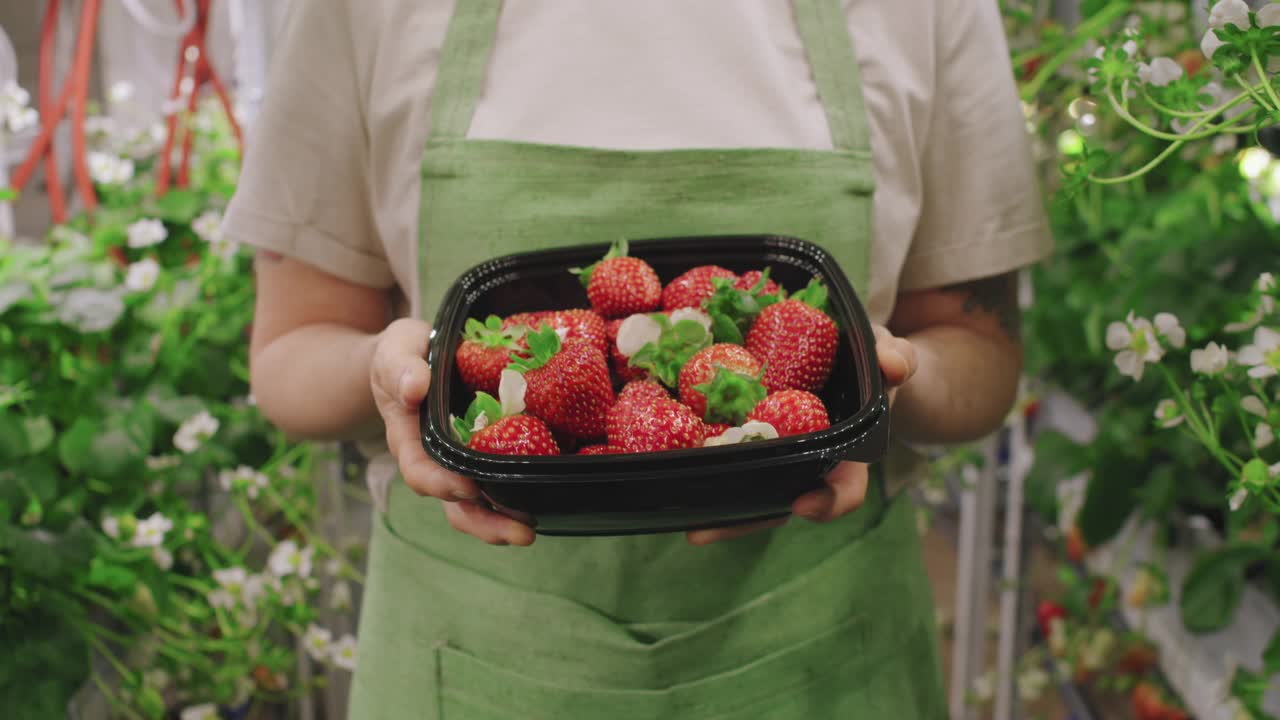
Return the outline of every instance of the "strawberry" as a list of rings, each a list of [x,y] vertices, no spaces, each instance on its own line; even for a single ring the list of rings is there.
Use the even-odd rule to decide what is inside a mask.
[[[809,392],[798,390],[786,390],[770,395],[759,403],[749,414],[749,419],[770,424],[774,427],[780,437],[805,434],[820,431],[830,427],[830,420],[826,409],[821,399]]]
[[[1078,526],[1073,525],[1068,532],[1066,540],[1066,551],[1069,559],[1073,562],[1080,563],[1088,552],[1088,547],[1081,531]]]
[[[1117,671],[1121,673],[1140,676],[1156,666],[1158,659],[1156,648],[1148,643],[1140,640],[1132,643],[1126,648],[1116,666]]]
[[[1067,612],[1063,606],[1057,603],[1050,601],[1041,601],[1037,607],[1037,622],[1042,634],[1047,639],[1051,633],[1052,620],[1060,618],[1065,620],[1067,616]]]
[[[618,349],[632,352],[628,365],[642,370],[668,388],[678,389],[679,376],[682,369],[695,354],[712,344],[712,337],[708,330],[709,320],[703,312],[691,309],[680,309],[669,314],[662,313],[640,314],[628,318],[619,328]],[[633,348],[637,343],[642,343],[638,349]]]
[[[479,391],[464,418],[453,418],[453,428],[456,438],[472,449],[489,454],[508,455],[560,455],[560,449],[548,427],[541,421],[533,416],[521,414],[505,415],[502,405],[490,395]]]
[[[727,423],[706,423],[706,438],[717,437],[733,428],[734,426]]]
[[[608,412],[606,421],[607,435],[610,439],[617,439],[623,436],[630,421],[635,407],[645,402],[668,401],[672,399],[670,395],[663,386],[653,381],[633,381],[624,386],[615,403]]]
[[[765,307],[752,325],[746,341],[746,348],[765,365],[763,383],[770,392],[792,389],[818,392],[829,377],[836,356],[838,332],[835,322],[821,309],[825,304],[826,290],[815,280],[808,288],[790,299]]]
[[[527,384],[524,399],[528,412],[544,421],[552,429],[580,439],[603,437],[606,430],[606,414],[614,399],[607,359],[597,346],[584,340],[569,340],[562,345],[559,336],[554,329],[546,326],[526,336],[531,357],[515,359],[510,367],[522,373]]]
[[[759,379],[762,373],[761,363],[742,346],[721,343],[713,345],[694,354],[678,373],[679,399],[705,421],[738,425],[744,421],[747,415],[767,394]]]
[[[668,311],[684,308],[700,308],[703,302],[716,291],[712,281],[716,277],[737,280],[736,274],[725,268],[713,265],[706,265],[693,268],[674,279],[662,291],[662,309]]]
[[[762,271],[753,270],[743,274],[733,285],[734,289],[753,292],[754,294],[777,295],[781,294],[781,287],[774,281],[768,277],[768,268]]]
[[[677,449],[701,447],[706,435],[706,427],[690,408],[674,400],[657,398],[650,395],[636,395],[629,401],[625,422],[615,435],[610,436],[609,443],[627,453],[643,453]]]
[[[587,341],[599,348],[601,352],[607,352],[609,344],[608,335],[604,319],[592,310],[580,309],[521,313],[507,318],[503,323],[503,328],[513,328],[526,327],[531,330],[547,326],[559,331],[563,338],[562,341],[579,340]],[[528,349],[521,337],[520,349]]]
[[[483,391],[492,395],[497,393],[501,371],[508,365],[512,352],[518,350],[524,330],[517,328],[504,328],[502,321],[496,316],[489,316],[484,323],[473,318],[466,321],[462,340],[456,352],[455,363],[459,374],[465,386],[472,391]]]
[[[571,269],[573,273],[578,275],[587,291],[588,298],[593,309],[605,318],[619,318],[637,313],[648,312],[657,308],[662,296],[662,284],[653,268],[642,260],[627,255],[627,242],[623,240],[613,245],[603,259],[584,269]]]
[[[616,319],[606,322],[606,336],[609,347],[613,371],[619,379],[625,382],[644,379],[647,375],[646,371],[640,368],[630,367],[629,362],[630,358],[622,353],[617,346],[618,329],[624,321],[623,319]]]
[[[1131,694],[1131,702],[1135,720],[1187,720],[1188,714],[1184,711],[1167,703],[1163,693],[1154,685],[1148,682],[1142,682],[1135,686]]]
[[[602,444],[581,447],[576,454],[581,455],[599,455],[618,454],[622,451],[608,445]]]

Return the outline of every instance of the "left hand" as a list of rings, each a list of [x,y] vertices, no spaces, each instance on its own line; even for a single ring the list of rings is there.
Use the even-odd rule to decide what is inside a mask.
[[[825,479],[827,487],[810,492],[796,499],[791,512],[814,522],[828,522],[856,510],[864,502],[868,481],[868,466],[862,463],[842,462]],[[883,326],[875,325],[876,349],[880,368],[889,387],[889,398],[891,408],[898,388],[911,378],[917,368],[916,351],[909,341],[894,336]],[[695,545],[703,545],[739,537],[766,529],[780,527],[790,520],[789,516],[777,520],[727,528],[692,531],[687,534],[688,541]]]

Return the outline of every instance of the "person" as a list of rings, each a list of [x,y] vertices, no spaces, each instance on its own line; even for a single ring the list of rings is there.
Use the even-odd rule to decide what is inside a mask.
[[[356,439],[370,450],[370,483],[376,502],[351,704],[352,718],[944,718],[945,713],[933,607],[907,487],[924,465],[918,446],[975,440],[999,427],[1012,404],[1021,367],[1016,274],[1052,248],[996,2],[963,0],[551,0],[503,3],[499,0],[318,0],[293,5],[224,228],[230,237],[256,247],[257,305],[251,347],[253,391],[265,416],[294,437]],[[751,527],[629,537],[537,537],[530,527],[483,508],[474,482],[433,465],[419,443],[416,409],[431,390],[424,352],[444,290],[468,267],[509,252],[631,238],[761,232],[786,234],[818,241],[840,261],[874,319],[880,367],[893,386],[893,449],[878,469],[842,462],[821,489],[797,499],[790,521]]]

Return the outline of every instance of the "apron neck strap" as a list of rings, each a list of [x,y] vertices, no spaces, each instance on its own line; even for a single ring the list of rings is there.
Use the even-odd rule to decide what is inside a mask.
[[[820,99],[826,114],[834,146],[837,150],[870,151],[869,128],[863,101],[859,69],[841,0],[792,0],[799,32],[806,51]],[[430,137],[441,139],[465,139],[482,92],[498,26],[503,0],[458,0],[444,39],[432,101]]]

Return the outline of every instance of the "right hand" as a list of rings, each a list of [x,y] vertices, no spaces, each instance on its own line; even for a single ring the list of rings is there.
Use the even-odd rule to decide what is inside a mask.
[[[401,319],[393,322],[377,337],[371,369],[371,388],[379,412],[385,424],[388,447],[396,459],[404,481],[415,493],[440,499],[449,522],[456,529],[491,544],[526,546],[534,542],[535,534],[529,526],[488,509],[478,502],[480,495],[476,482],[450,472],[433,462],[425,453],[419,436],[419,408],[430,388],[431,376],[425,359],[431,327],[419,320]]]

